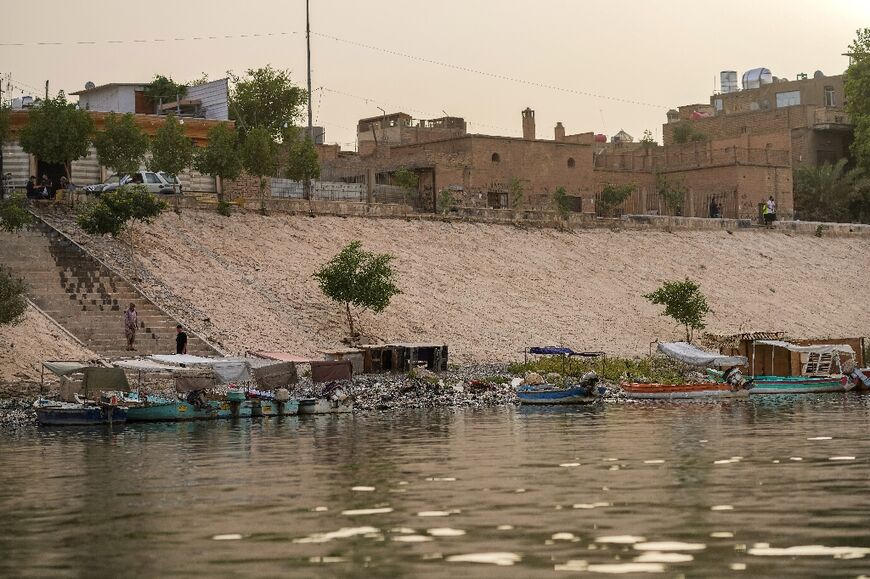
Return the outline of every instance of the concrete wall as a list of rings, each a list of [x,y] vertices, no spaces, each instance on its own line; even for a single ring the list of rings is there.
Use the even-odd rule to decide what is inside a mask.
[[[143,88],[142,86],[124,85],[118,86],[110,86],[89,91],[84,94],[79,95],[79,107],[89,110],[99,112],[136,113],[136,106],[135,91]]]

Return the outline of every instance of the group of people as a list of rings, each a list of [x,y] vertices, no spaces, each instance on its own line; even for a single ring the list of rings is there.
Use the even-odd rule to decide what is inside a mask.
[[[776,202],[771,195],[762,208],[762,218],[765,226],[769,228],[773,226],[773,222],[776,221],[776,210],[777,212]],[[717,201],[715,197],[710,198],[709,211],[709,218],[722,218],[722,207]]]
[[[130,303],[127,309],[124,313],[124,331],[127,342],[126,351],[136,351],[135,345],[136,335],[139,327],[138,312],[136,311],[134,303]],[[176,354],[187,354],[188,336],[179,323],[176,327]]]
[[[55,198],[57,189],[52,180],[47,174],[43,174],[40,180],[37,180],[36,176],[31,175],[26,185],[26,195],[27,199],[51,199]],[[61,176],[59,183],[59,189],[67,190],[72,188],[72,184],[66,176]]]

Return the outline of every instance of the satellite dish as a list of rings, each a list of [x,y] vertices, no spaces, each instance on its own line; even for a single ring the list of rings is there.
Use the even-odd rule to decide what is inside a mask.
[[[94,89],[96,85],[91,81],[87,81],[85,85],[85,90],[90,90]]]

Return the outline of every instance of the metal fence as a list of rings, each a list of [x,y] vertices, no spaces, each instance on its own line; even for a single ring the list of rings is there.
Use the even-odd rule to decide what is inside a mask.
[[[311,198],[317,200],[342,201],[352,201],[357,202],[366,200],[365,184],[359,183],[353,183],[322,181],[314,181],[311,186]],[[280,178],[271,178],[271,189],[272,197],[283,198],[293,198],[302,199],[304,195],[304,186],[303,182]]]

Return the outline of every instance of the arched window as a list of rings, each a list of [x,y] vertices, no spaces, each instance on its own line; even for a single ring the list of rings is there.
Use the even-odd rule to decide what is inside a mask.
[[[497,153],[493,153],[491,157],[491,161],[494,163],[499,163],[500,161],[500,155]]]
[[[568,168],[574,168],[576,163],[574,158],[568,158],[567,163]]]

